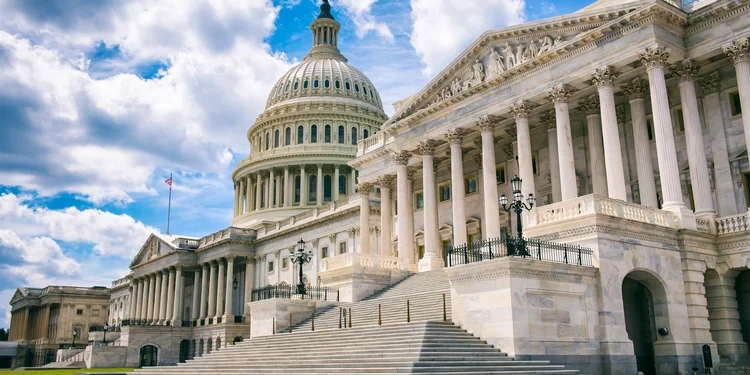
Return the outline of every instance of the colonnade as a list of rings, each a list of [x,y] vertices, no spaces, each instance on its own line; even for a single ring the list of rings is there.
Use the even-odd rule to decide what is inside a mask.
[[[303,164],[298,166],[285,166],[281,168],[272,168],[251,173],[238,179],[235,184],[234,217],[258,211],[277,208],[289,208],[297,206],[303,207],[314,205],[320,206],[327,201],[335,201],[354,192],[356,181],[356,174],[355,170],[343,164],[326,165],[322,164]],[[324,184],[326,177],[331,178],[329,187]]]

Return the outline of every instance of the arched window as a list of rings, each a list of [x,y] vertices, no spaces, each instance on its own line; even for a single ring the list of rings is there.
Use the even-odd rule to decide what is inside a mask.
[[[346,186],[347,182],[346,177],[347,176],[341,175],[339,177],[339,188],[338,188],[340,196],[341,195],[346,195]]]
[[[316,201],[317,197],[317,176],[312,174],[309,178],[309,191],[308,202],[312,202]]]
[[[313,143],[317,143],[318,134],[317,125],[313,125],[311,126],[310,135],[310,142]]]
[[[326,88],[330,88],[330,80],[326,79],[324,82],[324,87]]]
[[[266,195],[267,194],[263,193],[259,196],[261,196],[261,208],[266,208],[266,198],[265,200]],[[265,181],[264,180],[261,186],[261,191],[264,192],[266,191],[267,182]]]
[[[280,146],[280,133],[278,129],[276,129],[274,135],[274,147],[276,148]]]
[[[331,201],[332,193],[332,177],[329,175],[325,175],[324,178],[323,182],[324,188],[324,201]]]
[[[351,130],[351,143],[352,145],[356,145],[357,143],[357,129],[356,127],[352,127]]]
[[[266,139],[265,146],[265,150],[269,150],[270,148],[270,133],[266,133]]]
[[[287,127],[285,131],[285,145],[288,146],[291,144],[291,128],[289,127]]]
[[[324,132],[324,142],[327,143],[331,143],[331,126],[329,125],[325,125]]]
[[[351,90],[351,87],[349,82],[345,82],[345,88],[347,91]]]
[[[369,135],[369,133],[367,129],[364,129],[363,132],[363,139],[367,139]]]
[[[345,131],[344,126],[341,126],[341,124],[338,128],[338,143],[343,144],[345,143]]]
[[[295,91],[298,90],[299,84],[299,82],[295,82],[294,85],[294,89]]]
[[[299,127],[298,125],[297,143],[298,144],[302,144],[304,140],[304,127],[300,125]]]
[[[360,92],[359,85],[355,83],[354,88],[355,86],[355,92],[359,93]]]
[[[285,87],[285,92],[288,92],[290,89],[290,85],[288,82]]]
[[[300,202],[301,194],[301,176],[297,175],[296,177],[295,175],[295,183],[294,187],[295,195],[294,201],[295,203],[299,203]]]
[[[313,84],[313,88],[318,88],[319,86],[319,80],[315,79],[317,80],[314,80]]]
[[[340,82],[341,81],[337,80],[335,82],[335,87],[336,89],[340,89],[341,87]]]
[[[309,81],[305,80],[303,84],[303,89],[307,89],[309,86]]]

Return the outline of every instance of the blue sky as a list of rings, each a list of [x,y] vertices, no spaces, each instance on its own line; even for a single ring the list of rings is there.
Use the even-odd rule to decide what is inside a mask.
[[[227,227],[231,220],[233,196],[230,175],[235,164],[250,150],[244,134],[264,107],[268,92],[278,77],[303,58],[310,46],[309,24],[319,11],[316,0],[233,1],[59,0],[0,0],[0,139],[0,327],[8,326],[9,300],[17,286],[105,285],[128,272],[128,263],[151,231],[166,231],[167,189],[164,179],[174,173],[171,232],[199,237]],[[417,91],[478,36],[488,29],[570,13],[587,5],[592,1],[512,0],[331,0],[336,19],[342,24],[339,46],[351,63],[369,76],[380,92],[388,114],[393,114],[390,104]]]

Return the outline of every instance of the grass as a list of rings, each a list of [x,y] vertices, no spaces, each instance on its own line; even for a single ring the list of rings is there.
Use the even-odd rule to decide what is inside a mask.
[[[23,371],[17,370],[0,370],[0,374],[5,375],[66,375],[72,375],[81,373],[98,372],[98,373],[105,372],[131,372],[135,370],[132,368],[103,368],[101,369],[66,369],[44,370]]]

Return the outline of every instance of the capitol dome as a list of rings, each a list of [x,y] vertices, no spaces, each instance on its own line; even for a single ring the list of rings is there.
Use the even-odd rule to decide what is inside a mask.
[[[235,185],[235,212],[231,226],[249,228],[260,227],[279,222],[304,212],[348,197],[355,193],[356,170],[348,166],[348,162],[355,158],[359,143],[379,131],[381,125],[387,120],[379,94],[373,84],[362,72],[350,65],[338,48],[338,33],[341,25],[333,18],[328,0],[323,0],[319,16],[310,25],[314,44],[301,63],[293,67],[278,80],[269,94],[265,110],[248,130],[247,137],[250,144],[250,154],[237,165],[233,174]]]

